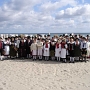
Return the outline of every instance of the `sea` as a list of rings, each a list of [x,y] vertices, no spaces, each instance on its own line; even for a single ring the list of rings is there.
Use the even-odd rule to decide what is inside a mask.
[[[9,35],[7,36],[12,35],[19,35],[17,36],[22,35],[35,36],[38,34],[41,35],[50,35],[50,37],[53,37],[54,35],[58,35],[58,36],[66,34],[68,35],[72,34],[76,35],[80,35],[85,36],[90,35],[90,33],[0,33],[1,36],[1,34],[4,35]]]

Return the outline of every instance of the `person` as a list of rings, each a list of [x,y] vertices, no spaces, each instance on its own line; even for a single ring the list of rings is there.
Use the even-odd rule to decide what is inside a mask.
[[[34,43],[32,43],[30,48],[32,53],[33,60],[36,60],[37,58],[37,44],[35,39],[33,42]]]
[[[81,46],[81,50],[82,60],[84,60],[86,62],[87,48],[88,46],[87,43],[86,38],[84,36],[82,39]]]
[[[90,42],[88,38],[87,41],[87,58],[90,58]]]
[[[74,63],[74,47],[75,43],[73,38],[71,36],[70,41],[70,43],[68,43],[68,49],[70,58],[70,62]]]
[[[39,60],[42,60],[43,50],[43,44],[42,39],[38,39],[37,45],[38,55],[37,53]]]
[[[21,38],[21,40],[19,46],[20,58],[24,59],[26,56],[26,45],[24,41],[24,38]]]
[[[55,41],[53,39],[50,43],[50,54],[51,60],[55,60]]]
[[[69,50],[67,47],[67,51],[66,59],[69,60],[70,60],[70,57]],[[67,40],[66,44],[67,42],[67,46],[68,47],[69,47],[70,41],[70,37],[68,37]]]
[[[61,58],[66,64],[66,58],[67,46],[65,38],[63,38],[61,44]]]
[[[17,50],[17,58],[20,58],[20,53],[19,48],[20,40],[21,40],[20,36],[16,37],[15,39]]]
[[[13,37],[11,38],[10,47],[10,57],[11,59],[14,58],[12,59],[16,58],[17,49],[15,41],[15,38]]]
[[[31,50],[30,49],[32,42],[30,39],[30,37],[28,35],[26,42],[26,51],[27,59],[31,58]]]
[[[81,55],[81,51],[80,46],[81,45],[78,38],[76,38],[74,48],[74,55],[75,59],[80,60]]]
[[[49,59],[50,53],[50,44],[48,40],[47,39],[43,47],[44,51],[44,56],[46,61],[50,60]]]
[[[4,46],[1,36],[0,38],[0,58],[2,62],[3,60],[3,56],[1,55],[5,54],[3,52]]]
[[[10,42],[7,37],[6,39],[5,37],[4,46],[4,50],[5,54],[4,52],[5,59],[8,59],[10,50]]]
[[[58,62],[59,60],[60,62],[61,54],[61,45],[59,40],[58,40],[55,45],[55,56]]]

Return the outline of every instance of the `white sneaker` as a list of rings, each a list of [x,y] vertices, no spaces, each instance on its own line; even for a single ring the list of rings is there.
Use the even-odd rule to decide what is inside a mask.
[[[1,57],[1,61],[3,61],[2,55]]]

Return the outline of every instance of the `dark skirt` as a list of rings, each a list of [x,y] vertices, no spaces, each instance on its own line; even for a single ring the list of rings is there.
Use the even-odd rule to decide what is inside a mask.
[[[16,47],[11,45],[10,48],[10,56],[11,56],[15,57],[17,52]]]
[[[0,49],[0,55],[3,55],[3,49]]]
[[[19,55],[20,53],[19,57],[21,58],[22,57],[26,57],[26,50],[24,48],[20,48],[19,51]]]
[[[54,50],[51,50],[50,52],[50,56],[53,57],[55,56],[55,54]]]
[[[69,55],[70,57],[74,57],[74,50],[69,50]]]
[[[27,47],[26,50],[26,54],[31,54],[31,52],[30,47]]]
[[[81,52],[80,48],[77,48],[77,46],[74,50],[74,57],[80,57],[81,56]]]

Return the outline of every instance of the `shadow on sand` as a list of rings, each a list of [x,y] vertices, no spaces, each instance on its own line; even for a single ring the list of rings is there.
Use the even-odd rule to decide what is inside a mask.
[[[26,59],[10,59],[10,62],[33,62],[43,64],[63,64],[61,63],[66,64],[70,63],[68,59],[66,63],[62,61],[55,61],[57,60],[53,61],[49,60],[49,61],[42,60],[38,60]],[[72,64],[77,63],[85,63],[89,62],[90,62],[89,58],[88,60],[87,58],[86,62],[85,61],[77,60]]]

